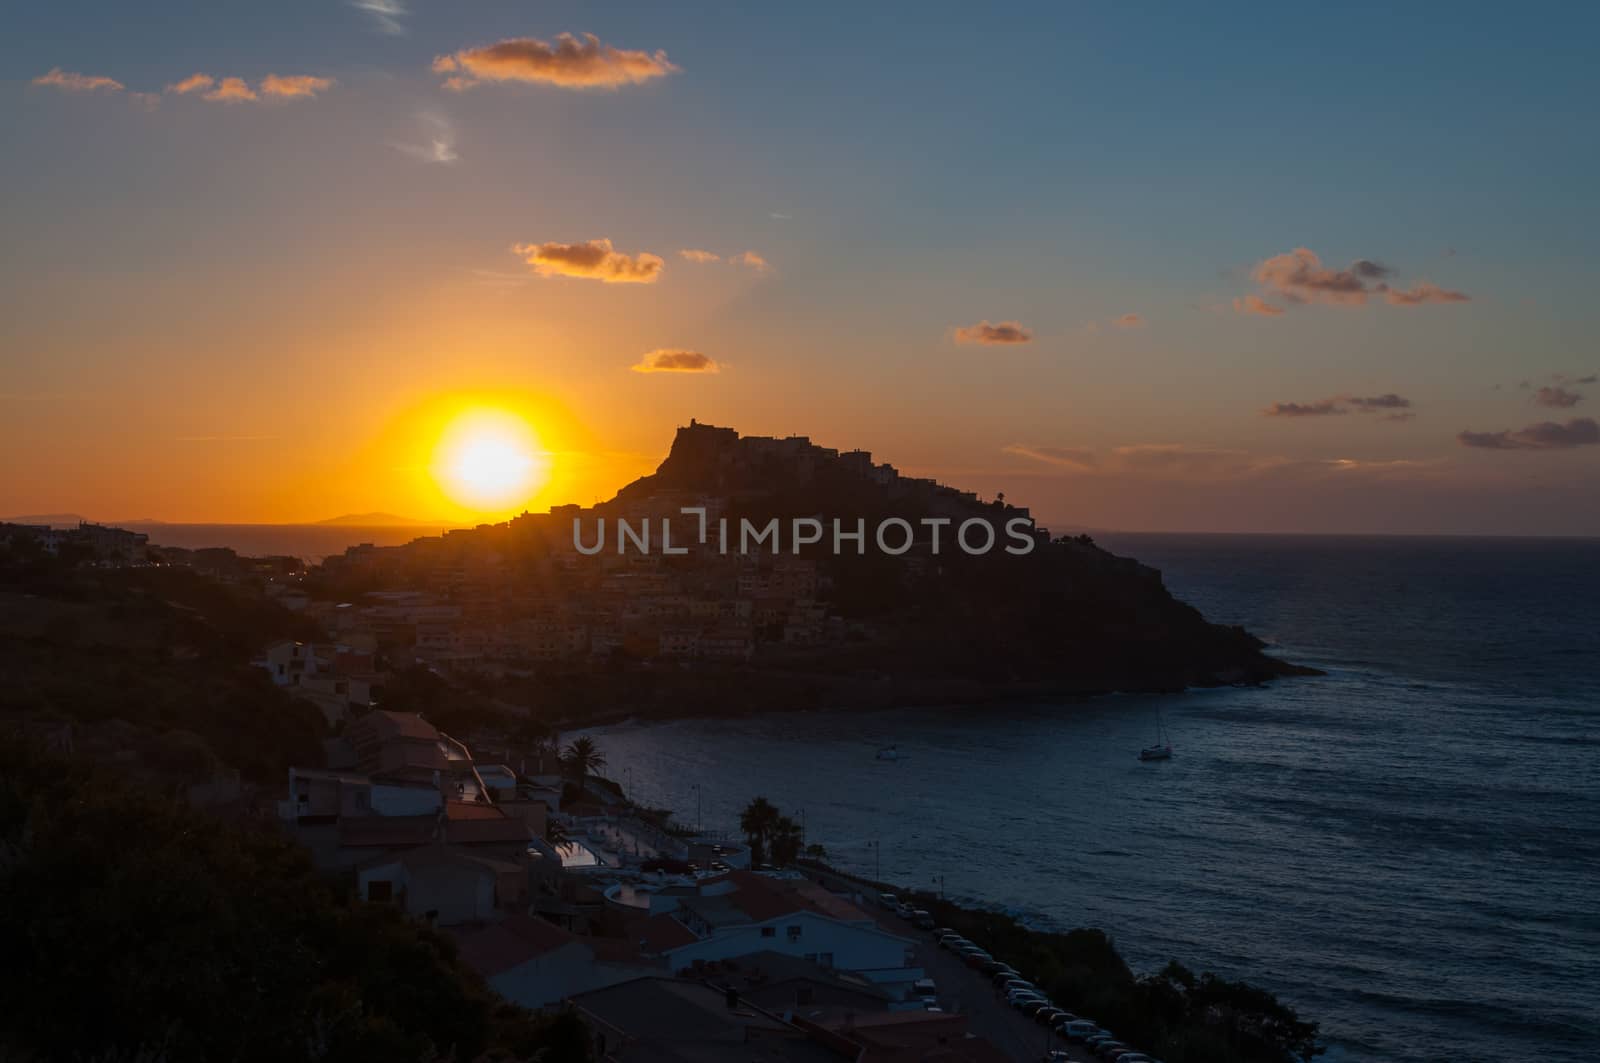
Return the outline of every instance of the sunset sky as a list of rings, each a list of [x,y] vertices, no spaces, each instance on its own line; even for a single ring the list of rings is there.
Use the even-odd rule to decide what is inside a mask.
[[[544,483],[525,503],[593,502],[655,466],[690,417],[757,434],[799,434],[1032,508],[1048,524],[1122,529],[1600,534],[1600,300],[1595,299],[1600,145],[1596,9],[1531,5],[1135,8],[1131,5],[509,3],[495,0],[147,4],[58,2],[9,5],[0,58],[0,515],[75,512],[112,520],[291,522],[373,510],[456,521],[502,517],[522,505],[467,497],[438,474],[442,443],[461,414],[508,415],[531,429]]]

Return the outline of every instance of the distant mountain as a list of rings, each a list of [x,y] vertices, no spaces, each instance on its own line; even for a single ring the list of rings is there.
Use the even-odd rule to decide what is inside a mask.
[[[347,514],[315,522],[319,526],[399,527],[443,527],[449,525],[449,521],[415,519],[384,512],[369,512],[356,514]]]
[[[74,527],[89,519],[79,514],[73,513],[53,513],[49,514],[29,514],[1,517],[0,522],[16,524],[57,527]]]

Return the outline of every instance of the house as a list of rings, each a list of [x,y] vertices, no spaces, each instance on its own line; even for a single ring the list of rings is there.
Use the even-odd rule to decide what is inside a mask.
[[[663,972],[658,964],[643,959],[636,946],[618,940],[582,937],[538,917],[517,913],[489,926],[454,932],[461,959],[479,973],[494,990],[510,1001],[534,1010],[558,1005],[568,997]]]
[[[357,892],[366,901],[395,903],[409,914],[442,927],[494,920],[526,903],[528,888],[527,873],[519,863],[469,851],[462,847],[433,843],[394,854],[384,854],[357,868]]]
[[[570,1003],[587,1024],[592,1035],[594,1058],[610,1063],[748,1063],[753,1059],[775,1063],[837,1063],[846,1058],[793,1024],[740,998],[736,991],[722,989],[703,983],[657,976],[637,979],[573,996]]]
[[[355,748],[359,767],[370,774],[420,768],[429,771],[446,769],[450,760],[440,732],[418,714],[375,710],[352,720],[346,729],[346,736]]]
[[[701,880],[697,893],[677,898],[676,908],[641,921],[640,928],[648,949],[663,957],[672,971],[767,951],[808,959],[823,968],[861,972],[892,996],[904,996],[900,986],[921,977],[921,970],[909,964],[916,943],[881,929],[872,917],[848,901],[804,880],[781,880],[750,871],[734,871],[720,877]]]
[[[832,1008],[809,1014],[802,1008],[791,1016],[792,1022],[799,1028],[836,1043],[842,1042],[855,1048],[852,1057],[861,1063],[1005,1063],[1014,1058],[986,1039],[972,1035],[968,1028],[968,1015],[924,1011],[873,1011],[861,1012]]]

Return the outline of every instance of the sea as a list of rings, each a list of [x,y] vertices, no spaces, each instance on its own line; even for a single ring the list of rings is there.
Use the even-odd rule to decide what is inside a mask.
[[[1600,540],[1100,534],[1101,545],[1159,568],[1170,590],[1217,622],[1242,625],[1270,643],[1270,653],[1325,670],[1327,676],[1172,695],[992,703],[874,711],[766,712],[755,702],[743,718],[623,724],[591,730],[608,761],[607,772],[645,803],[677,809],[679,821],[735,833],[739,809],[760,794],[795,816],[835,864],[870,876],[1010,913],[1039,928],[1103,927],[1137,971],[1155,971],[1168,960],[1263,985],[1321,1024],[1329,1061],[1595,1060],[1600,1049]],[[154,542],[322,557],[357,542],[400,543],[429,530],[156,525]],[[1139,763],[1163,723],[1176,749],[1170,762]],[[880,762],[875,751],[892,744],[903,759]]]
[[[421,525],[393,526],[366,526],[339,524],[192,524],[138,521],[117,523],[118,527],[146,534],[152,545],[194,549],[228,547],[245,556],[292,556],[315,564],[332,555],[342,554],[349,546],[365,543],[381,546],[401,545],[421,536],[441,534],[446,528]]]
[[[1321,1025],[1330,1061],[1595,1060],[1600,1044],[1600,540],[1102,534],[1102,545],[1160,568],[1171,591],[1217,622],[1245,625],[1282,657],[1326,670],[1327,676],[1175,695],[993,703],[863,712],[764,713],[756,703],[745,718],[616,725],[593,731],[611,774],[649,804],[680,809],[679,820],[734,832],[741,806],[761,794],[795,816],[835,864],[870,876],[1011,913],[1040,928],[1103,927],[1137,971],[1155,971],[1169,959],[1267,987]],[[1138,762],[1163,722],[1176,749],[1170,762]],[[879,761],[875,751],[891,744],[904,759]]]

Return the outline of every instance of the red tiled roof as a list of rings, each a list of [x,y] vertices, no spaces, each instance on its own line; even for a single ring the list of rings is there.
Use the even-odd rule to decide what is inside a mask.
[[[485,977],[505,972],[580,939],[574,934],[545,920],[525,915],[511,915],[501,922],[478,929],[455,933],[462,960]]]

